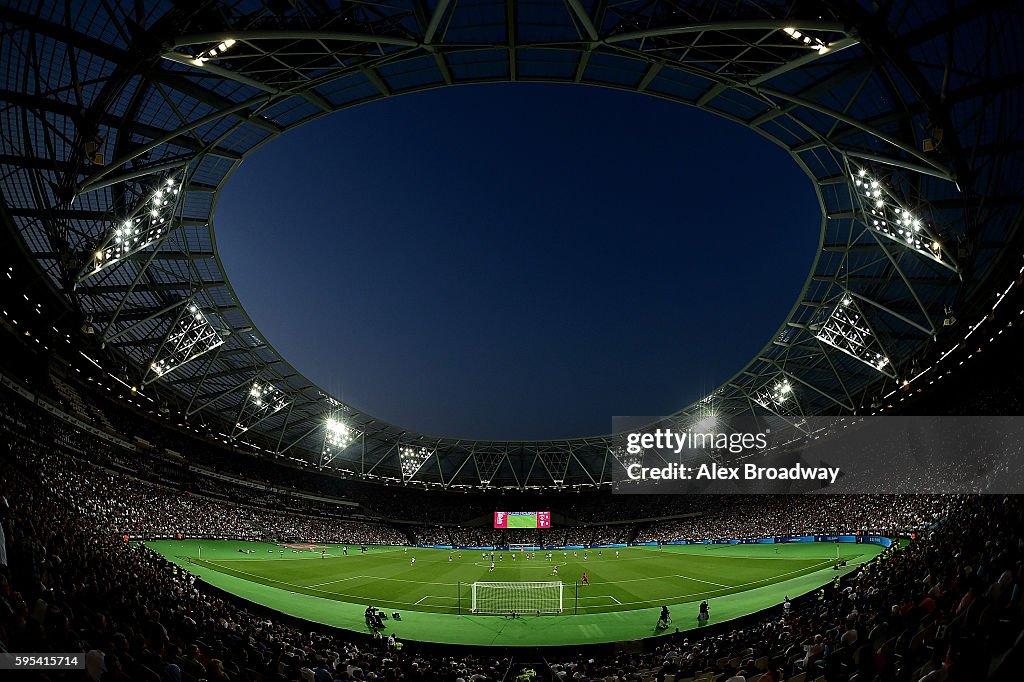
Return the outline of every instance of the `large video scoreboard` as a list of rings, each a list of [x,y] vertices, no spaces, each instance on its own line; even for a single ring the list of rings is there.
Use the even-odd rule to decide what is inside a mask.
[[[498,529],[509,528],[551,528],[551,511],[520,512],[514,512],[496,511],[494,514],[494,528]]]

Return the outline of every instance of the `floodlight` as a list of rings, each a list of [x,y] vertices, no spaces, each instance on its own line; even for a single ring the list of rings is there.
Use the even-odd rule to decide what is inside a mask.
[[[851,187],[859,205],[860,222],[874,232],[939,263],[952,270],[957,270],[952,256],[944,251],[938,238],[921,218],[920,210],[912,210],[898,200],[891,189],[866,168],[858,167],[850,170]]]
[[[321,469],[329,464],[358,438],[364,434],[351,426],[343,415],[349,409],[334,399],[329,399],[332,409],[324,422],[324,435],[319,466]]]
[[[788,377],[783,375],[782,378],[770,381],[761,388],[753,393],[752,398],[754,402],[766,410],[779,416],[799,416],[801,413],[795,390]]]
[[[328,418],[325,424],[325,439],[326,443],[325,447],[329,447],[335,449],[343,449],[351,443],[353,436],[351,431],[345,422],[333,416]]]
[[[853,297],[848,293],[844,293],[837,303],[823,309],[825,318],[818,326],[816,336],[820,341],[857,359],[882,373],[895,378],[893,369],[881,343],[870,326]]]
[[[628,470],[630,466],[637,464],[642,464],[645,452],[643,448],[636,446],[640,452],[631,453],[626,445],[617,445],[609,447],[608,453],[621,463],[624,468]]]
[[[781,30],[793,40],[797,46],[806,47],[819,53],[819,55],[824,54],[829,50],[828,44],[815,36],[811,36],[800,31],[793,27],[786,27]]]
[[[225,343],[222,334],[210,323],[205,314],[194,302],[187,305],[187,312],[181,312],[173,324],[164,341],[151,363],[144,383],[148,384]]]
[[[232,440],[262,421],[283,409],[290,403],[290,399],[285,393],[269,383],[256,379],[252,384],[241,404],[240,411],[231,435]]]
[[[200,52],[191,59],[191,63],[200,67],[205,66],[206,62],[214,59],[218,59],[224,55],[229,49],[235,45],[236,40],[232,39],[227,39]]]
[[[163,240],[176,225],[175,215],[178,211],[180,195],[177,178],[172,175],[156,182],[145,191],[134,207],[122,217],[116,220],[92,251],[90,261],[77,278],[82,281]]]
[[[399,447],[399,457],[403,480],[411,480],[433,454],[433,451],[424,446],[416,446],[407,445]]]
[[[717,414],[709,413],[698,420],[694,426],[694,430],[702,432],[708,432],[713,430],[716,426],[718,422]]]

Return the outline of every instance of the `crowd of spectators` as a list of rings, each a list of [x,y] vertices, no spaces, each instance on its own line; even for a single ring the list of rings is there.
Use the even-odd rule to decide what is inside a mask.
[[[83,652],[89,681],[152,682],[206,680],[327,680],[470,679],[499,679],[506,672],[499,660],[481,660],[471,656],[431,658],[400,652],[382,640],[361,644],[336,636],[297,628],[250,612],[223,598],[199,590],[194,577],[142,546],[122,541],[97,522],[96,517],[81,511],[83,470],[77,468],[48,470],[46,480],[37,475],[38,456],[5,446],[0,474],[0,521],[5,561],[0,563],[0,651]]]
[[[561,537],[554,544],[587,546],[592,545],[626,543],[632,541],[635,528],[635,524],[600,524],[596,525],[574,526],[560,530]]]
[[[990,497],[951,500],[944,523],[924,532],[921,540],[901,549],[892,548],[844,580],[753,625],[710,637],[689,636],[666,653],[662,672],[685,678],[707,670],[728,679],[763,680],[767,670],[779,671],[781,675],[766,679],[819,678],[830,680],[898,680],[919,681],[1013,679],[1020,665],[1024,637],[1021,632],[1024,547],[1020,530],[1024,525],[1024,505],[1019,497]]]
[[[945,513],[956,498],[934,495],[820,495],[708,497],[701,513],[677,519],[657,522],[641,529],[636,536],[637,542],[734,538],[739,539],[820,534],[843,532],[911,533],[932,527]]]
[[[315,541],[404,542],[403,533],[390,525],[322,515],[302,515],[233,501],[233,484],[206,481],[201,497],[139,479],[95,461],[97,445],[88,435],[62,431],[50,444],[33,443],[25,434],[55,433],[47,417],[16,409],[3,411],[4,436],[12,442],[0,452],[0,510],[5,567],[0,567],[0,644],[9,650],[85,651],[91,680],[279,679],[489,680],[506,676],[510,661],[427,655],[380,640],[361,642],[345,636],[311,632],[250,612],[242,605],[207,591],[188,574],[143,547],[122,541],[120,535],[217,535],[262,538],[272,533]],[[570,657],[552,663],[550,673],[560,680],[683,678],[708,672],[722,680],[814,679],[939,681],[984,679],[988,671],[1019,665],[1021,609],[1024,509],[1019,498],[820,495],[816,496],[705,498],[701,515],[654,523],[639,531],[638,540],[798,534],[844,530],[915,531],[922,538],[904,550],[890,550],[837,585],[750,625],[707,636],[687,633],[671,636],[647,653],[625,652],[603,657]],[[417,528],[418,537],[505,543],[596,544],[632,533],[633,524],[595,525],[541,531],[439,526]],[[268,495],[247,500],[270,504],[279,498]]]
[[[7,567],[0,566],[0,644],[10,651],[83,651],[90,680],[333,680],[487,680],[504,678],[510,661],[469,656],[427,655],[382,639],[360,642],[344,635],[308,631],[248,611],[244,606],[205,590],[193,577],[142,546],[124,542],[110,530],[134,503],[148,500],[130,493],[111,513],[108,486],[142,486],[87,463],[22,443],[4,448],[0,482],[0,514]],[[904,680],[929,682],[982,679],[1019,665],[1024,549],[1024,506],[1019,498],[946,498],[941,519],[905,549],[892,549],[837,584],[751,624],[715,634],[683,633],[664,639],[653,651],[564,657],[551,661],[551,675],[567,682],[601,679],[628,680],[686,678],[705,672],[720,680],[777,680],[824,675],[826,680]]]
[[[326,542],[362,544],[406,544],[406,535],[387,525],[322,516],[308,516],[248,504],[232,503],[161,487],[32,446],[25,446],[20,450],[28,465],[47,481],[67,485],[76,511],[92,519],[98,529],[113,535],[127,535],[134,538],[175,537],[180,534],[186,537],[231,538],[250,540],[262,540],[267,538],[294,539],[306,542]]]
[[[575,546],[586,546],[630,542],[635,524],[600,524],[591,526],[572,526],[561,528],[535,529],[517,529],[467,528],[455,526],[415,526],[410,529],[416,544],[466,546],[486,546],[507,547],[511,545],[526,545],[546,547]]]
[[[506,546],[513,544],[550,546],[757,537],[843,532],[908,533],[930,527],[943,513],[949,497],[921,495],[881,496],[809,495],[772,498],[768,505],[758,496],[616,496],[614,504],[608,504],[608,493],[565,497],[571,514],[592,508],[591,521],[605,520],[599,510],[614,511],[614,516],[640,519],[655,512],[664,518],[669,512],[686,515],[653,523],[577,524],[558,507],[557,517],[564,522],[546,530],[518,529],[497,530],[489,527],[489,514],[471,525],[437,524],[438,509],[468,501],[465,495],[418,497],[380,486],[376,504],[407,498],[422,505],[417,512],[408,512],[418,523],[391,524],[380,521],[390,516],[358,505],[310,499],[300,493],[245,480],[214,478],[205,470],[159,458],[140,457],[134,451],[122,451],[14,399],[0,400],[0,414],[14,429],[41,439],[98,465],[93,481],[95,509],[112,531],[136,537],[177,536],[234,537],[240,539],[285,537],[317,542],[413,543],[464,546]],[[558,503],[548,496],[534,501],[547,508]],[[682,500],[656,508],[667,497]],[[423,525],[424,507],[433,523]]]

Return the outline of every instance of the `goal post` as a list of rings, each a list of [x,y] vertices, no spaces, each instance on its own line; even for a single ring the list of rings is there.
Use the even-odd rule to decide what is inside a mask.
[[[561,614],[563,607],[563,591],[564,583],[549,581],[547,582],[472,582],[472,596],[471,613],[487,615],[509,615],[513,613],[523,615]]]

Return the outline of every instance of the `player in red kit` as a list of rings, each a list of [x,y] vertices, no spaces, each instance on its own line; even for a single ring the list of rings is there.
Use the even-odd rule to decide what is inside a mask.
[[[589,580],[588,573],[584,572],[581,577],[581,583],[584,585],[589,585]]]

